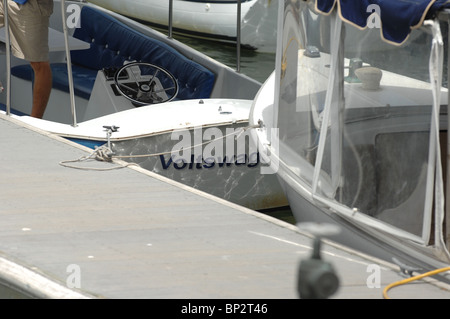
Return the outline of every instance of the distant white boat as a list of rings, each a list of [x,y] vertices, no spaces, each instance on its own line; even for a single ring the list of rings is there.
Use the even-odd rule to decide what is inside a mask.
[[[195,37],[224,42],[236,43],[237,33],[237,16],[238,0],[215,0],[209,1],[173,0],[173,32],[179,33]],[[241,0],[241,45],[260,51],[274,53],[276,45],[277,13],[277,0]],[[89,2],[138,20],[148,23],[167,30],[169,18],[169,0],[90,0]]]

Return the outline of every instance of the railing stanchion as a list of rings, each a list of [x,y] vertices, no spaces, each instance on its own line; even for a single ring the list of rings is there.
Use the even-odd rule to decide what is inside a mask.
[[[65,0],[61,0],[61,4],[62,22],[64,34],[65,44],[66,58],[68,75],[69,87],[70,98],[72,115],[72,126],[76,127],[77,125],[76,112],[75,101],[74,88],[72,71],[71,62],[70,47],[69,49],[68,34],[66,20]]]
[[[241,51],[241,0],[238,0],[237,3],[237,29],[236,27],[237,33],[236,39],[237,53],[237,72],[240,72],[240,67]]]
[[[6,57],[7,80],[6,87],[7,94],[6,101],[6,114],[9,115],[11,114],[11,59],[10,36],[9,30],[8,7],[8,0],[3,0],[4,14],[5,39]]]
[[[169,33],[168,37],[171,38],[172,38],[172,34],[173,20],[173,0],[170,0],[169,3],[169,18],[168,23]]]

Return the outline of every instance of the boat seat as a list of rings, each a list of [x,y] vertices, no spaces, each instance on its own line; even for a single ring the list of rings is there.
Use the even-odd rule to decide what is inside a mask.
[[[97,70],[88,69],[77,65],[72,65],[72,71],[74,86],[74,91],[75,95],[88,100],[90,97],[95,81],[97,74]],[[69,87],[67,65],[64,63],[52,63],[51,66],[53,78],[53,88],[63,91],[69,92]],[[34,74],[30,65],[26,64],[13,67],[11,73],[15,76],[22,79],[33,81],[34,79]]]
[[[73,36],[90,44],[90,49],[72,51],[71,56],[75,95],[88,99],[93,88],[98,71],[104,68],[121,67],[125,61],[135,61],[151,63],[164,68],[173,74],[178,81],[179,89],[177,99],[181,100],[188,99],[206,98],[210,97],[215,80],[215,74],[201,65],[189,59],[173,48],[162,42],[147,36],[127,26],[116,19],[101,11],[85,5],[81,12],[80,28],[76,29]],[[53,75],[53,88],[69,92],[69,87],[67,75],[67,66],[63,63],[51,64]],[[11,71],[14,76],[31,81],[33,80],[33,72],[29,64],[14,66]]]

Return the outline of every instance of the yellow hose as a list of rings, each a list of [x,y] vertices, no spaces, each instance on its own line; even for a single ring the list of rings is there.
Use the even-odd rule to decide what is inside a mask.
[[[444,268],[438,269],[419,275],[396,282],[393,283],[385,287],[383,291],[383,297],[386,299],[390,299],[387,294],[388,291],[392,288],[401,285],[430,276],[443,272],[448,271],[450,271],[450,267],[446,267]]]

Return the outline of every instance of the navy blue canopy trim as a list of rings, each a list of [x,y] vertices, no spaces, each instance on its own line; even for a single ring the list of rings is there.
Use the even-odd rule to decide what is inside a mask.
[[[372,22],[373,17],[369,19],[373,12],[377,12],[379,16],[380,25],[375,27],[380,27],[382,36],[386,41],[398,44],[403,43],[408,37],[412,29],[421,26],[424,20],[435,16],[438,11],[450,6],[449,0],[316,0],[316,10],[321,13],[328,14],[336,7],[342,20],[355,25],[360,28],[366,28]]]

